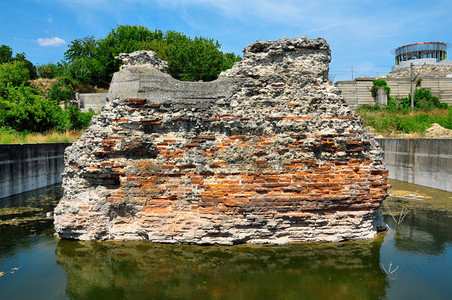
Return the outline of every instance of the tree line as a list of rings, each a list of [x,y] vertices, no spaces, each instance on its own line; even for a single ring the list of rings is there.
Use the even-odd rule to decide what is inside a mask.
[[[233,63],[242,59],[233,53],[223,53],[220,49],[221,45],[212,39],[200,37],[191,38],[182,33],[171,31],[164,33],[160,30],[151,30],[143,26],[120,25],[110,31],[106,38],[96,39],[92,36],[88,36],[72,41],[64,55],[65,60],[58,64],[43,65],[38,68],[41,76],[48,78],[59,76],[66,76],[87,85],[102,86],[108,85],[114,72],[119,70],[120,62],[113,58],[122,53],[129,53],[140,50],[154,50],[160,59],[167,61],[169,65],[168,72],[174,78],[185,81],[211,81],[216,79],[221,72],[232,67]]]
[[[122,53],[129,53],[139,50],[154,50],[158,57],[169,63],[168,73],[176,79],[187,81],[210,81],[216,79],[221,72],[228,69],[241,58],[233,53],[223,53],[220,49],[221,45],[212,39],[200,37],[191,38],[182,33],[171,31],[164,33],[160,30],[151,30],[143,26],[120,25],[110,31],[106,38],[96,39],[92,36],[87,36],[70,42],[61,62],[34,66],[26,57],[25,53],[20,53],[13,56],[13,50],[7,45],[0,45],[0,132],[5,131],[30,132],[46,132],[52,130],[61,131],[86,128],[89,124],[91,118],[94,113],[82,113],[68,102],[75,92],[94,91],[95,87],[107,88],[114,73],[119,70],[120,64],[114,57]],[[42,89],[33,84],[33,80],[39,78],[51,79],[52,83],[50,87]],[[66,101],[66,110],[62,109],[60,105],[61,101]]]

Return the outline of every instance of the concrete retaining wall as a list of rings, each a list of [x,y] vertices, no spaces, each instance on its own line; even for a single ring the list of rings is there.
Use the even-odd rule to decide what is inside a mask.
[[[81,111],[86,112],[88,112],[90,108],[94,110],[94,112],[99,113],[104,106],[105,106],[107,95],[107,93],[79,93],[81,94],[76,94],[76,99],[81,104],[79,104]]]
[[[373,84],[373,78],[357,78],[352,81],[340,81],[336,82],[336,86],[341,89],[343,97],[348,105],[354,108],[358,107],[364,104],[371,104],[371,105],[375,104],[375,100],[372,96],[370,90]]]
[[[452,139],[378,139],[384,151],[385,155],[384,159],[389,173],[389,178],[452,192]]]
[[[340,88],[343,96],[347,104],[354,108],[366,104],[375,104],[375,100],[371,95],[370,90],[373,84],[373,78],[358,78],[352,81],[340,81],[336,82],[336,86]],[[438,97],[440,101],[452,105],[452,78],[433,78],[429,79],[422,79],[420,87],[431,90],[432,94]],[[407,97],[410,93],[410,80],[405,78],[386,78],[385,80],[391,89],[391,97],[395,98],[398,97]]]
[[[61,182],[60,175],[64,168],[64,150],[71,143],[57,143],[53,144],[12,144],[0,145],[0,198],[32,190]]]

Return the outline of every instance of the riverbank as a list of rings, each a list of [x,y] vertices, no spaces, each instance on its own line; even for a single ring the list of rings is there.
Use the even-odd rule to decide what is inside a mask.
[[[0,128],[0,144],[29,144],[52,143],[70,143],[74,142],[83,134],[83,130],[75,131],[65,131],[63,132],[53,131],[45,133],[20,133],[15,131],[11,129]]]

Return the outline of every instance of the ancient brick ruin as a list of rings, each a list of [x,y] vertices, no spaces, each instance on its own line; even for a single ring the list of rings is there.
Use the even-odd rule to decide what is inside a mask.
[[[329,46],[323,38],[311,40],[303,37],[270,42],[256,41],[245,48],[243,60],[212,82],[179,82],[164,72],[166,65],[151,53],[143,52],[122,56],[127,63],[113,78],[106,106],[79,140],[66,150],[66,166],[63,176],[64,195],[55,211],[55,230],[61,238],[88,240],[96,239],[147,240],[152,242],[210,244],[267,243],[278,244],[309,241],[335,241],[372,238],[377,231],[384,229],[380,206],[387,194],[388,184],[380,147],[374,139],[363,127],[360,118],[346,105],[338,90],[328,80],[328,64],[331,58]],[[149,56],[153,61],[142,60],[143,56]]]

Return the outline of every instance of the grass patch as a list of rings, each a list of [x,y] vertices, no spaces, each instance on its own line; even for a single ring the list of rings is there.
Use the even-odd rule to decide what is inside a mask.
[[[0,144],[15,144],[38,143],[59,143],[74,142],[80,137],[84,130],[73,131],[75,130],[60,132],[56,131],[52,131],[45,133],[24,133],[18,132],[10,128],[6,127],[0,127]]]
[[[432,123],[437,123],[443,127],[448,129],[452,129],[452,106],[446,109],[416,110],[396,110],[389,108],[385,108],[377,106],[364,105],[355,111],[362,117],[364,126],[373,128],[374,132],[386,136],[393,136],[401,134],[416,134],[420,136],[424,135],[426,130],[431,127]]]

